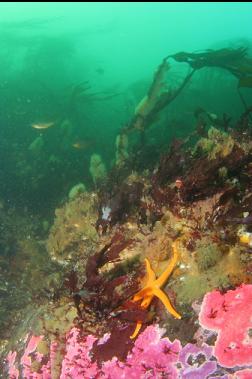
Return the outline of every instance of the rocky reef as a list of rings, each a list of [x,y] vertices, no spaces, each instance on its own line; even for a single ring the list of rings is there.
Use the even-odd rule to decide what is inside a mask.
[[[24,325],[16,333],[19,337],[19,342],[13,338],[6,343],[3,370],[9,378],[73,378],[94,377],[101,378],[140,377],[157,378],[161,377],[182,378],[238,378],[249,377],[251,370],[251,332],[250,317],[252,261],[249,238],[252,200],[249,190],[251,141],[232,132],[225,134],[212,128],[207,135],[189,149],[180,145],[173,156],[169,150],[166,156],[162,156],[155,170],[142,176],[131,174],[119,184],[111,182],[110,176],[101,191],[80,193],[56,210],[55,218],[46,245],[51,260],[62,267],[63,279],[51,285],[59,290],[57,297],[44,302],[23,321]],[[177,163],[177,171],[173,167],[174,158]],[[226,140],[227,150],[222,147]]]
[[[17,238],[18,245],[29,257],[20,264],[22,274],[15,276],[16,281],[21,277],[27,286],[33,286],[34,290],[27,289],[26,296],[32,294],[32,306],[28,304],[21,316],[10,321],[11,334],[3,336],[1,353],[3,378],[17,379],[30,378],[42,379],[117,378],[134,378],[231,379],[252,377],[252,326],[251,322],[252,278],[252,199],[251,190],[252,138],[248,109],[234,125],[227,117],[220,118],[202,110],[195,112],[197,124],[195,130],[182,141],[173,141],[153,167],[140,172],[133,168],[142,166],[145,155],[131,153],[128,134],[136,129],[142,134],[171,98],[161,85],[168,67],[166,58],[158,68],[148,95],[140,103],[131,122],[117,138],[115,166],[108,173],[99,155],[93,154],[92,173],[95,191],[79,190],[56,209],[53,224],[42,242],[43,252],[29,246],[37,239],[33,235],[29,243]],[[221,50],[216,56],[208,52],[201,55],[178,53],[173,59],[187,62],[195,70],[203,65],[211,65],[224,60],[226,70],[232,70],[227,63],[232,51]],[[232,52],[242,61],[244,51]],[[18,264],[18,255],[14,254],[11,264]],[[4,233],[0,244],[5,245],[8,236]],[[203,113],[208,121],[201,119]]]

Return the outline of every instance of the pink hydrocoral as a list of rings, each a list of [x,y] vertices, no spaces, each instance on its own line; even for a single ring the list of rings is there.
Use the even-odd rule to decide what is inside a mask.
[[[46,359],[47,357],[37,351],[38,344],[43,340],[44,336],[37,336],[31,335],[31,337],[26,336],[24,341],[28,340],[24,353],[20,359],[21,375],[22,378],[37,379],[51,379],[51,369],[50,360]],[[8,375],[9,379],[16,379],[20,378],[19,374],[19,370],[16,369],[16,365],[20,362],[16,361],[17,356],[16,352],[9,352],[7,357]],[[38,363],[40,367],[39,372],[36,372],[33,368],[34,363]],[[51,353],[53,350],[53,343],[51,346]],[[42,361],[47,361],[46,363],[42,364]]]
[[[75,379],[92,378],[96,376],[98,369],[97,364],[91,362],[90,352],[96,339],[94,336],[90,335],[84,338],[81,338],[79,329],[73,328],[67,335],[66,349],[66,353],[62,363],[62,370],[61,374],[60,379],[71,378]]]
[[[178,356],[181,346],[179,341],[170,342],[168,338],[162,338],[163,331],[157,326],[149,326],[137,339],[133,348],[132,352],[128,354],[126,362],[122,362],[115,357],[109,361],[103,362],[102,367],[99,369],[96,363],[91,361],[92,353],[92,348],[96,338],[90,335],[86,337],[81,337],[79,329],[73,328],[67,336],[66,354],[62,363],[62,371],[60,379],[77,379],[90,378],[117,379],[127,377],[132,379],[145,378],[159,378],[168,377],[171,379],[177,378],[177,371],[175,364],[178,360]],[[110,336],[106,334],[106,338],[100,339],[99,344],[107,341]]]
[[[231,290],[224,294],[222,294],[218,291],[214,291],[205,295],[199,317],[199,320],[202,326],[208,329],[213,330],[218,332],[218,336],[216,342],[214,350],[214,354],[220,364],[226,367],[244,366],[252,365],[252,285],[245,285],[245,284],[233,290]]]
[[[97,363],[92,361],[92,348],[97,338],[91,335],[83,336],[80,330],[76,328],[71,329],[66,338],[65,354],[62,361],[60,379],[83,379],[87,378],[106,379],[115,379],[126,378],[135,379],[142,378],[155,379],[164,378],[175,379],[179,376],[176,366],[181,348],[180,342],[176,340],[172,342],[167,338],[162,338],[163,330],[153,324],[143,331],[136,340],[133,349],[128,355],[125,362],[119,360],[115,357],[109,361],[104,362],[100,368]],[[52,379],[51,369],[58,348],[57,343],[51,343],[50,353],[50,357],[41,354],[37,352],[37,346],[42,337],[31,336],[29,340],[24,354],[21,359],[22,377],[32,379]],[[15,367],[20,362],[16,361],[16,353],[9,353],[9,378],[14,379],[20,378],[15,372]],[[40,369],[36,373],[32,367],[32,361],[41,362]],[[111,337],[107,334],[97,342],[100,344],[105,343]],[[32,360],[30,359],[32,353]]]
[[[17,353],[15,352],[10,351],[7,356],[7,362],[9,369],[9,378],[12,379],[18,379],[19,377],[19,371],[16,367],[15,364]]]
[[[24,377],[28,377],[27,378],[32,375],[31,373],[32,357],[34,357],[34,354],[37,348],[38,344],[43,338],[42,336],[36,336],[32,335],[27,345],[24,353],[21,359],[21,364],[23,367],[22,373]],[[38,355],[38,363],[40,359],[40,358]]]
[[[151,325],[144,330],[137,339],[131,353],[129,353],[125,363],[120,362],[115,358],[103,364],[103,372],[111,379],[116,379],[125,377],[133,379],[144,378],[153,379],[168,377],[166,378],[174,379],[178,377],[178,373],[175,364],[178,360],[178,356],[181,349],[180,341],[176,340],[172,342],[167,338],[162,338],[163,330],[157,326]]]

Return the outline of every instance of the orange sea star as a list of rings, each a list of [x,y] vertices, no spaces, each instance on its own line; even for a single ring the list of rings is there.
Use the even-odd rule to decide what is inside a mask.
[[[147,309],[151,302],[154,296],[157,296],[162,302],[165,306],[168,311],[177,319],[181,319],[181,316],[176,311],[173,307],[168,297],[161,289],[161,288],[165,283],[171,274],[177,262],[178,258],[178,254],[177,245],[176,241],[172,244],[173,256],[166,270],[162,273],[160,277],[156,279],[156,274],[152,269],[149,261],[147,258],[145,259],[147,275],[148,279],[146,284],[143,289],[138,292],[133,298],[133,302],[137,302],[141,300],[141,308]],[[142,325],[142,321],[138,321],[134,333],[130,336],[131,340],[135,338],[140,330]]]

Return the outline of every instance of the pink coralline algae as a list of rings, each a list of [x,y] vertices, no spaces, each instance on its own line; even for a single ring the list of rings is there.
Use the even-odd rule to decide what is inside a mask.
[[[214,291],[205,295],[199,317],[199,321],[203,327],[217,332],[218,334],[214,349],[214,354],[217,359],[219,364],[225,367],[232,368],[238,366],[250,366],[252,363],[252,285],[246,285],[244,284],[234,290],[231,290],[223,294],[218,291]]]
[[[6,360],[9,368],[9,378],[12,379],[18,379],[19,377],[19,371],[15,365],[16,358],[17,354],[16,352],[9,352],[9,353]]]
[[[98,368],[96,363],[92,363],[90,353],[92,349],[93,345],[96,340],[95,336],[89,335],[85,338],[81,338],[79,329],[73,328],[67,335],[66,349],[66,353],[62,363],[62,367],[60,379],[72,378],[76,379],[91,378],[95,378],[98,372]]]
[[[176,340],[172,343],[168,338],[162,338],[163,330],[156,326],[149,326],[139,336],[136,341],[131,353],[129,353],[126,362],[123,363],[114,358],[110,361],[104,363],[102,368],[106,378],[113,379],[124,378],[137,379],[141,378],[146,379],[151,379],[168,378],[173,379],[178,378],[178,373],[175,365],[178,360],[179,353],[181,349],[180,341]]]
[[[199,346],[189,343],[181,350],[179,357],[180,363],[182,364],[181,377],[184,379],[198,379],[207,378],[211,374],[215,372],[217,368],[217,362],[209,359],[212,357],[212,347],[208,346],[209,345],[203,344],[200,348]]]
[[[42,363],[45,359],[44,355],[37,351],[38,344],[43,340],[43,336],[32,336],[28,339],[28,334],[24,340],[28,340],[27,345],[23,354],[20,360],[21,372],[21,377],[19,371],[17,368],[17,352],[9,352],[7,357],[8,373],[10,379],[19,379],[20,377],[24,378],[35,379],[51,379],[50,368],[50,360],[46,359],[47,363],[44,364]],[[37,364],[40,368],[39,372],[35,372],[33,368]],[[52,357],[53,355],[54,345],[52,342],[50,352]]]
[[[71,329],[66,336],[66,341],[65,350],[61,365],[59,379],[82,379],[86,378],[107,379],[118,379],[122,378],[139,379],[158,379],[164,378],[175,379],[179,377],[178,370],[176,366],[181,348],[180,342],[176,340],[172,343],[167,337],[163,337],[163,330],[157,326],[153,325],[146,328],[139,336],[136,340],[132,351],[129,353],[125,362],[120,361],[115,357],[108,361],[103,362],[100,368],[97,363],[92,361],[92,347],[97,338],[91,335],[83,337],[80,330],[76,328]],[[52,342],[49,357],[37,352],[38,343],[42,340],[42,336],[31,336],[28,342],[24,353],[20,361],[18,360],[15,352],[10,352],[7,359],[8,373],[10,379],[18,379],[22,378],[37,379],[52,379],[54,376],[51,369],[54,365],[53,358],[58,345]],[[98,340],[98,343],[103,343],[110,337],[106,334],[105,338]],[[33,361],[40,363],[38,371]],[[20,377],[17,367],[20,367],[22,373]]]

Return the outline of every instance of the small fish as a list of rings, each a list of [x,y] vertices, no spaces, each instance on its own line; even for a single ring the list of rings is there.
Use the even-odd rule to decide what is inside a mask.
[[[99,68],[98,68],[94,71],[97,71],[95,72],[101,75],[103,75],[105,71],[103,70],[105,69]]]
[[[91,141],[79,140],[81,141],[77,141],[72,144],[72,146],[73,148],[83,150],[89,148],[91,145],[92,147],[93,142]]]
[[[55,123],[53,122],[50,122],[46,123],[35,123],[31,125],[34,129],[47,129],[55,125]]]

